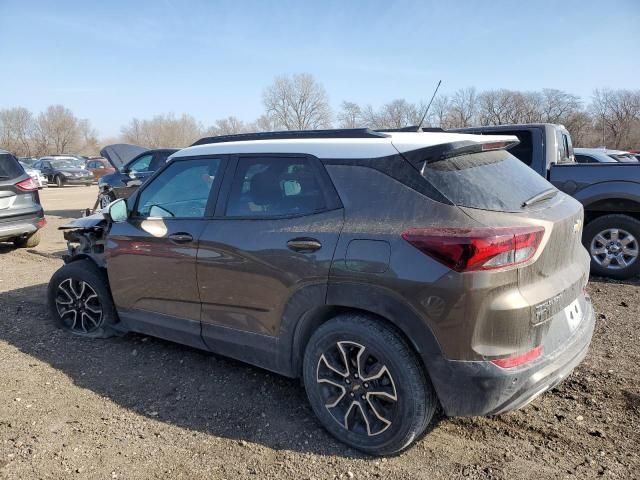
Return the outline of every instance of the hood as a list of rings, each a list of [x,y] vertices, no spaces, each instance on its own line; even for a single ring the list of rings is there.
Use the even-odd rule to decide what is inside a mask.
[[[99,212],[94,214],[87,216],[74,219],[66,224],[65,224],[57,228],[60,230],[77,229],[84,229],[97,227],[101,226],[106,223],[106,217],[101,213]]]
[[[100,151],[100,155],[108,160],[116,170],[120,171],[122,167],[137,156],[149,150],[149,149],[141,146],[130,144],[115,144],[106,146]]]

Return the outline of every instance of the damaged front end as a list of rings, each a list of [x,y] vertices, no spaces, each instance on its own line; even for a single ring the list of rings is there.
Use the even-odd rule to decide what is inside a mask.
[[[106,236],[109,229],[110,223],[108,217],[101,213],[94,214],[76,219],[58,228],[63,231],[64,238],[67,242],[67,254],[63,256],[64,263],[69,263],[80,258],[88,258],[94,261],[98,266],[105,267],[104,256]]]

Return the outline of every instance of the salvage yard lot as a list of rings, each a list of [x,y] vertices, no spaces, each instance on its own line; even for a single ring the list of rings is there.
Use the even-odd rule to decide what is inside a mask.
[[[640,281],[621,283],[592,278],[589,288],[598,316],[591,353],[568,380],[521,411],[490,418],[441,419],[431,431],[405,453],[388,459],[369,458],[338,443],[321,428],[308,405],[300,383],[230,360],[161,340],[132,334],[106,340],[89,340],[72,337],[53,327],[46,312],[46,285],[53,272],[61,266],[65,243],[57,227],[94,203],[97,187],[50,188],[40,193],[49,223],[43,232],[43,242],[34,250],[14,250],[7,244],[0,245],[0,478],[317,478],[495,478],[640,478]]]

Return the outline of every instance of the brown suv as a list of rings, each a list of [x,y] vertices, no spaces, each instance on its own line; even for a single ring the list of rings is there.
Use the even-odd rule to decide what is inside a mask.
[[[519,408],[566,377],[585,356],[594,328],[594,312],[585,292],[590,258],[580,242],[583,208],[505,150],[518,141],[515,137],[437,133],[375,132],[368,130],[303,131],[206,138],[178,152],[128,199],[117,200],[103,213],[78,220],[65,227],[70,249],[64,265],[48,284],[51,313],[61,327],[81,336],[104,337],[116,332],[141,332],[223,354],[292,377],[302,376],[310,403],[322,424],[340,440],[371,454],[390,454],[404,449],[427,428],[438,404],[448,416],[496,414]]]

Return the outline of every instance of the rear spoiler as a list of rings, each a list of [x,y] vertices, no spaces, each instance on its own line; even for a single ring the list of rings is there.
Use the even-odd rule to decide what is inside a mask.
[[[475,153],[500,150],[506,150],[520,143],[519,139],[514,136],[503,136],[498,139],[487,138],[486,141],[465,140],[435,145],[411,151],[403,152],[402,155],[411,163],[416,164],[425,162],[432,163],[448,159],[453,157]]]

